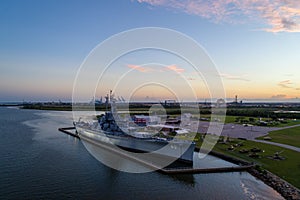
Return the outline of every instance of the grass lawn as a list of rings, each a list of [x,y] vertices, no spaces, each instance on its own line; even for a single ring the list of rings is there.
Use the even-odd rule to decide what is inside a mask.
[[[236,139],[233,139],[233,141],[227,144],[218,144],[214,147],[214,151],[228,155],[234,157],[245,160],[249,162],[254,162],[262,166],[262,168],[266,169],[287,181],[300,189],[300,153],[280,147],[272,145]],[[263,152],[257,153],[261,156],[258,158],[253,158],[249,157],[247,153],[245,154],[239,153],[239,149],[247,149],[249,150],[254,147],[259,148],[263,150]],[[280,152],[283,151],[280,155],[286,158],[283,160],[274,160],[267,157],[269,156],[273,156],[275,152]],[[232,151],[226,149],[230,146],[238,143],[242,143],[243,146],[237,147]],[[200,141],[197,145],[201,145]]]
[[[235,123],[236,116],[226,116],[225,123]]]
[[[271,137],[273,139],[270,141],[274,142],[286,144],[294,146],[300,148],[300,127],[292,127],[294,128],[289,128],[281,130],[274,131],[270,132],[267,136]],[[263,140],[263,137],[262,137],[257,138]]]
[[[287,120],[287,123],[281,123],[275,126],[276,127],[284,127],[291,126],[295,125],[300,124],[300,120],[299,119],[297,120]]]
[[[251,124],[256,125],[255,123],[250,121],[250,117],[251,118],[255,121],[258,121],[260,119],[264,121],[272,120],[269,118],[261,118],[255,117],[237,116],[233,116],[227,115],[225,121],[225,123],[230,123],[247,124]],[[300,124],[300,120],[286,119],[284,124],[279,122],[275,125],[276,124],[271,125],[267,125],[273,127],[285,127]],[[249,121],[246,123],[240,123],[236,122],[237,117],[238,118],[244,118],[242,119]],[[201,115],[201,117],[204,117],[210,119],[210,115]]]

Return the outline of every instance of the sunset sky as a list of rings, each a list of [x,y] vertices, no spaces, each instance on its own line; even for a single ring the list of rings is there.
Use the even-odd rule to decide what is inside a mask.
[[[183,33],[197,41],[205,50],[214,62],[223,80],[227,98],[233,98],[236,94],[241,99],[291,100],[299,101],[300,95],[300,2],[295,0],[155,0],[89,1],[79,0],[70,1],[42,0],[31,0],[25,1],[5,0],[0,2],[0,101],[55,101],[59,100],[67,101],[71,100],[73,84],[78,68],[92,49],[110,36],[129,29],[145,27],[159,27],[172,29]],[[111,72],[107,77],[114,77],[116,72],[120,74],[130,71],[127,82],[146,75],[149,79],[159,77],[172,77],[170,81],[176,82],[178,76],[185,76],[192,84],[198,84],[196,78],[184,63],[171,56],[156,53],[152,55],[165,61],[161,65],[155,64],[143,65],[151,53],[143,52],[143,56],[138,56],[146,60],[134,59],[134,54],[127,57],[113,64]],[[145,92],[137,91],[135,95],[139,100],[160,98],[159,89],[154,87],[151,94],[151,87],[146,86]],[[119,94],[126,97],[126,83],[119,87]],[[196,98],[208,98],[208,93],[204,92]],[[100,91],[97,97],[105,95]],[[169,97],[162,95],[162,99]]]

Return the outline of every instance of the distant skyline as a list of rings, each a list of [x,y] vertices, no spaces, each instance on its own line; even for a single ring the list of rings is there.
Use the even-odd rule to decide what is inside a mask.
[[[6,0],[0,2],[0,101],[57,101],[71,101],[73,84],[77,70],[90,51],[101,42],[114,34],[134,28],[147,27],[160,27],[173,29],[189,36],[202,45],[216,65],[223,80],[227,98],[234,98],[236,94],[241,99],[265,99],[271,101],[300,101],[300,4],[292,0],[264,0],[260,1],[250,0],[241,1],[233,0],[201,0],[171,1],[161,0],[87,1],[79,0],[52,1],[48,0],[43,1],[33,0],[26,1]],[[132,78],[142,75],[145,71],[149,77],[158,75],[157,71],[153,70],[153,66],[143,66],[141,61],[128,57],[115,64],[124,71],[132,69]],[[181,73],[192,83],[194,78],[189,72],[184,64],[170,57],[166,57],[164,65],[154,68],[162,71],[161,76],[172,73],[175,81],[176,74]],[[139,93],[138,99],[152,98],[151,94]],[[208,98],[207,94],[199,94],[199,99]],[[125,85],[119,95],[123,96],[126,90]],[[106,94],[98,93],[97,98]]]

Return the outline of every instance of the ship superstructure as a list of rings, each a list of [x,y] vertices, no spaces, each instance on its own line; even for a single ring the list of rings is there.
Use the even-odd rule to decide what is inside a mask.
[[[135,152],[153,152],[159,156],[164,157],[173,158],[177,161],[181,161],[189,164],[193,164],[193,155],[195,144],[192,140],[179,139],[173,136],[178,134],[185,135],[189,134],[188,130],[182,129],[180,127],[156,123],[145,124],[143,127],[139,124],[135,124],[134,120],[121,118],[116,110],[113,95],[111,94],[106,96],[107,110],[110,105],[110,110],[108,110],[102,115],[98,116],[97,120],[90,122],[80,121],[75,123],[76,130],[80,138],[84,141],[96,143],[100,143],[102,145],[114,145],[120,148]],[[135,116],[137,118],[141,118],[143,117]]]

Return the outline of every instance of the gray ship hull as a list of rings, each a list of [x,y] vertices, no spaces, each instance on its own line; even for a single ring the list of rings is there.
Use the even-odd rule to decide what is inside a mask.
[[[97,131],[84,128],[80,127],[76,127],[77,133],[78,131],[79,136],[83,141],[91,143],[91,141],[96,144],[98,143],[102,145],[106,145],[117,146],[123,149],[129,150],[135,152],[150,152],[158,156],[167,158],[177,161],[183,162],[189,164],[193,164],[193,154],[195,146],[195,143],[178,141],[172,141],[170,142],[162,140],[152,139],[144,139],[136,138],[128,136],[119,136],[110,134],[106,134],[102,131],[97,130]]]

